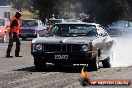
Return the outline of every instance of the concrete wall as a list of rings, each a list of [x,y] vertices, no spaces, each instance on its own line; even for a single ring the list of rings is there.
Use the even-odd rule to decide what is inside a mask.
[[[3,17],[11,19],[10,18],[11,10],[11,6],[0,6],[0,17]]]

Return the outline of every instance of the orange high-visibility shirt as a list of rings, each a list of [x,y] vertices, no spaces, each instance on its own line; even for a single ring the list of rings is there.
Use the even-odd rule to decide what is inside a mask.
[[[20,25],[20,19],[16,19],[15,15],[11,20],[10,23],[10,27],[11,25],[13,20],[15,20],[19,23],[18,24],[16,27],[15,25],[12,31],[13,32],[14,32],[18,35],[19,35]],[[10,28],[9,31],[7,32],[10,32]]]

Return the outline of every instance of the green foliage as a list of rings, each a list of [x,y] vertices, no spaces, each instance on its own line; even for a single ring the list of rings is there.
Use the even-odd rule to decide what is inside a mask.
[[[11,1],[12,0],[0,0],[0,6],[3,6],[10,5]]]
[[[12,5],[13,6],[13,8],[20,9],[20,8],[23,8],[23,9],[30,9],[31,6],[32,6],[32,0],[1,0],[2,2],[0,2],[0,6],[2,3],[3,5]],[[4,3],[3,3],[4,2]]]
[[[38,14],[40,19],[45,20],[45,18],[50,18],[53,13],[56,17],[58,15],[64,18],[65,18],[65,14],[71,15],[69,14],[75,13],[75,18],[76,16],[76,14],[84,13],[90,15],[92,15],[94,19],[95,19],[97,23],[99,23],[103,25],[107,25],[113,22],[113,21],[125,19],[126,20],[132,20],[132,0],[32,0],[33,2],[33,6],[37,11],[38,9]]]

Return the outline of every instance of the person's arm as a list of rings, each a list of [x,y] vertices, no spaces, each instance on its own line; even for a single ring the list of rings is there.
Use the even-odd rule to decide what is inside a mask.
[[[13,20],[10,26],[9,38],[12,38],[13,36],[13,32],[14,26],[18,26],[18,24],[17,20]]]
[[[13,20],[11,25],[10,28],[11,33],[14,28],[14,26],[18,26],[18,23],[16,19],[14,20]]]

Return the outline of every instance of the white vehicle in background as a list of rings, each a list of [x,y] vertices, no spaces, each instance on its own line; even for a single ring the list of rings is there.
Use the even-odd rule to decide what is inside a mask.
[[[28,38],[34,38],[42,36],[45,36],[47,32],[47,30],[46,26],[44,26],[41,20],[33,19],[25,19],[21,20],[20,34],[19,37],[23,39],[24,40]]]
[[[56,23],[61,23],[65,21],[64,19],[53,19],[51,18],[49,19],[47,24],[50,25],[54,25]]]
[[[65,19],[66,22],[83,22],[81,20],[75,19]]]
[[[111,26],[106,29],[110,36],[112,37],[116,37],[119,36],[117,37],[125,35],[132,34],[132,22],[126,21],[116,21],[118,22],[114,22],[110,25]]]

